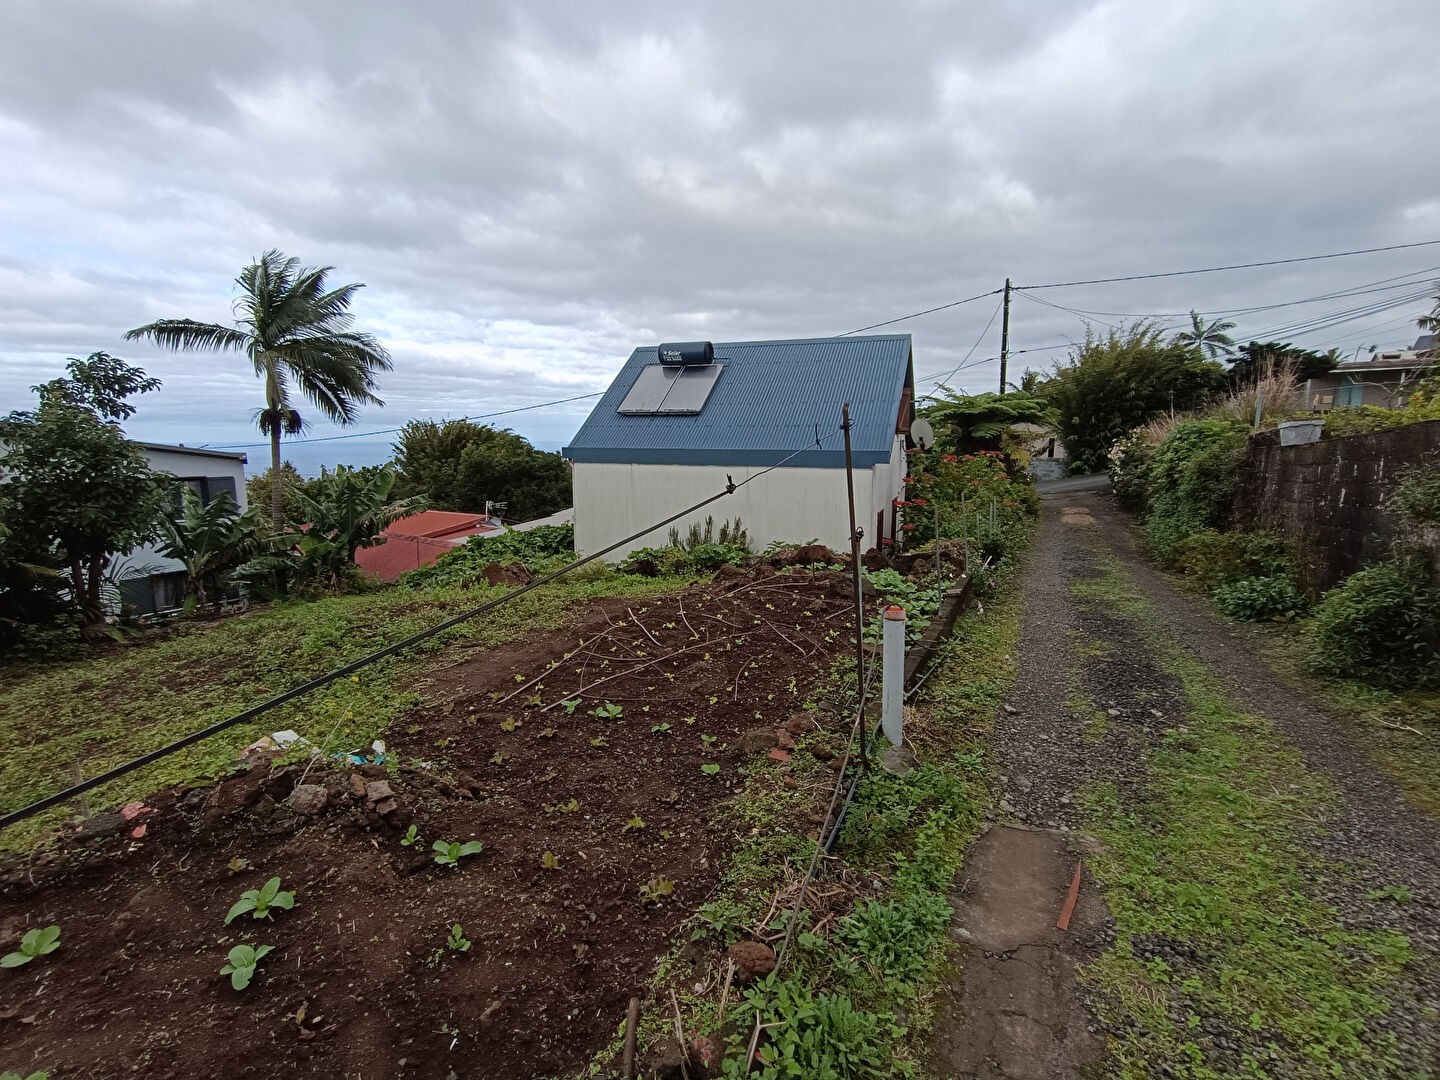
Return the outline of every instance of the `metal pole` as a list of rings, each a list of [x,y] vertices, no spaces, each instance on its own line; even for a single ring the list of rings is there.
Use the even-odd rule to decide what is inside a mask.
[[[852,572],[855,601],[856,622],[855,627],[857,702],[863,706],[865,683],[864,618],[861,564],[861,530],[857,524],[854,490],[850,406],[848,402],[842,407],[842,428],[844,443],[852,561]],[[862,774],[868,767],[868,747],[862,731],[860,750],[860,767]]]

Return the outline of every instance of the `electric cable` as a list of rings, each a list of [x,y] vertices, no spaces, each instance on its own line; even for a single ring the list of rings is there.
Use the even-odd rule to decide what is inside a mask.
[[[903,321],[970,303],[988,296],[997,295],[1003,292],[1003,289],[996,289],[963,299],[939,305],[931,308],[875,323],[842,333],[833,336],[843,337],[886,326]]]
[[[778,468],[801,453],[823,446],[823,440],[842,430],[837,428],[821,436],[817,430],[815,441],[797,449],[775,464],[737,483],[728,476],[725,489],[597,552],[579,559],[529,582],[502,596],[451,617],[415,634],[374,651],[331,671],[269,698],[236,714],[30,804],[0,816],[0,830],[137,770],[232,727],[255,719],[271,710],[323,687],[374,663],[428,640],[451,628],[502,606],[526,594],[733,493],[740,488]]]

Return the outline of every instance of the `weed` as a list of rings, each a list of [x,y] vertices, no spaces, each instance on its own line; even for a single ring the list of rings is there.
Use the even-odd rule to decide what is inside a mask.
[[[1413,898],[1408,888],[1402,885],[1391,884],[1376,889],[1370,890],[1367,894],[1368,899],[1375,901],[1387,901],[1402,904],[1409,904]]]
[[[61,930],[57,924],[44,928],[34,928],[26,933],[21,940],[19,949],[0,957],[0,968],[13,968],[22,966],[41,956],[49,954],[59,948]]]
[[[272,907],[288,911],[295,906],[295,894],[290,891],[281,891],[281,878],[272,876],[260,889],[246,890],[229,911],[225,919],[227,925],[236,918],[248,912],[256,919],[269,918]]]
[[[246,989],[254,976],[259,961],[273,950],[274,946],[266,945],[255,947],[241,944],[234,947],[228,952],[228,963],[222,967],[219,974],[230,975],[232,986],[237,992]]]
[[[462,843],[436,840],[432,846],[434,860],[438,865],[457,867],[459,862],[462,858],[480,853],[483,849],[483,843],[477,840],[473,840]]]

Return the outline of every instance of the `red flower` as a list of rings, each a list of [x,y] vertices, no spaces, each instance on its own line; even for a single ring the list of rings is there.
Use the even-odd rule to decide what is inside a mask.
[[[957,456],[952,454],[941,454],[942,461],[953,463],[957,462],[958,460]]]
[[[881,545],[891,545],[895,542],[890,538],[882,537],[879,541]]]
[[[911,500],[910,501],[909,505],[922,506],[928,504],[928,500],[921,498],[916,498]]]
[[[902,483],[909,484],[913,482],[912,477],[907,475],[902,478]]]
[[[964,461],[970,461],[975,460],[976,455],[972,454],[968,454],[964,456]]]
[[[906,454],[919,454],[924,452],[921,448],[917,447],[913,447],[906,450]]]
[[[902,529],[908,531],[914,530],[916,527],[916,525],[907,523],[902,525]]]

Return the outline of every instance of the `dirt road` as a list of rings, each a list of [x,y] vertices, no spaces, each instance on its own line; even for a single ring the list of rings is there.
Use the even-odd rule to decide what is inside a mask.
[[[933,1065],[939,1076],[1018,1079],[1082,1076],[1433,1076],[1440,1072],[1440,979],[1440,851],[1434,819],[1412,806],[1354,742],[1360,733],[1265,667],[1254,632],[1214,617],[1201,598],[1181,594],[1138,553],[1128,522],[1105,491],[1048,496],[1027,573],[1018,681],[997,723],[993,746],[1002,791],[996,821],[970,852],[955,895],[959,972],[941,1004]],[[1076,867],[1084,865],[1079,903],[1065,931],[1056,927]]]

